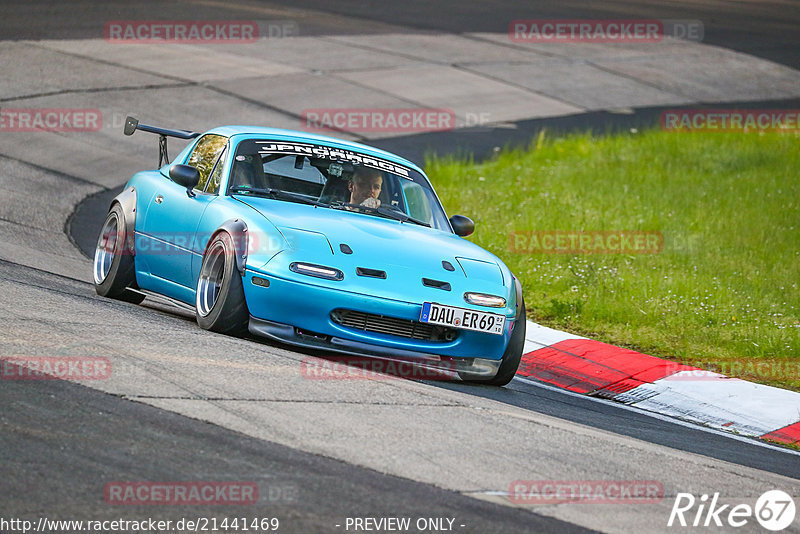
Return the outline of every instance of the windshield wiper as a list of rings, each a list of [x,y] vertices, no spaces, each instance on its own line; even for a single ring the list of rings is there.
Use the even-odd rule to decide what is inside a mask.
[[[360,210],[365,210],[372,213],[377,213],[386,217],[403,222],[410,222],[427,227],[432,227],[429,223],[411,217],[399,210],[380,206],[376,208],[367,206],[348,203],[340,201],[338,201],[331,204],[329,207],[336,209],[340,209],[348,207]]]
[[[421,220],[412,217],[399,210],[391,208],[387,208],[383,206],[379,206],[377,209],[380,213],[396,219],[402,222],[411,222],[415,224],[427,227],[431,227],[431,224]]]
[[[326,203],[318,201],[299,194],[289,192],[274,188],[263,189],[259,188],[254,188],[243,186],[234,186],[229,189],[232,194],[236,194],[249,193],[257,195],[264,195],[279,199],[299,202],[311,205],[323,207],[328,207],[330,206]]]

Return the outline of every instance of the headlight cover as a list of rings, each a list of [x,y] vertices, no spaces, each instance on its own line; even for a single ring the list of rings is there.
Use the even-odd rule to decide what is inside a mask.
[[[464,300],[471,304],[488,307],[501,308],[506,306],[506,299],[502,297],[479,293],[468,292],[464,294]]]
[[[344,279],[344,273],[337,269],[320,265],[300,262],[292,262],[289,267],[290,270],[297,273],[319,278],[338,281]]]

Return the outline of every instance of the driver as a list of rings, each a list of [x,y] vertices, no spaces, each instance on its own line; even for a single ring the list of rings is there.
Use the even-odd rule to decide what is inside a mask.
[[[368,207],[375,208],[379,207],[381,203],[378,198],[381,192],[383,179],[381,171],[364,167],[358,167],[355,171],[348,185],[350,193],[349,204],[362,205]]]

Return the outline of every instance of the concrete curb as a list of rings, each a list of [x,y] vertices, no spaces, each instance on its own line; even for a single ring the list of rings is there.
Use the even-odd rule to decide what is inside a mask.
[[[524,354],[517,374],[575,392],[605,398],[683,420],[734,433],[787,444],[800,444],[800,393],[733,378],[698,368],[680,364],[553,329],[528,321]]]

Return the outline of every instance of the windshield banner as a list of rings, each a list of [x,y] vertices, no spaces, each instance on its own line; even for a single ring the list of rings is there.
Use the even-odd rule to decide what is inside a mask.
[[[290,155],[301,155],[339,161],[344,161],[393,173],[406,178],[410,178],[410,170],[400,165],[372,156],[365,155],[339,148],[303,143],[282,143],[266,141],[256,141],[261,147],[259,153],[280,153]]]

